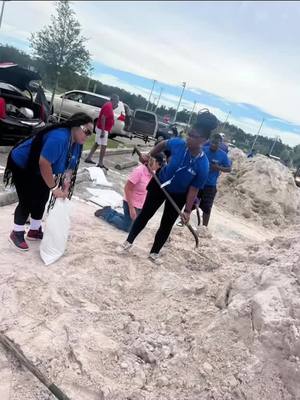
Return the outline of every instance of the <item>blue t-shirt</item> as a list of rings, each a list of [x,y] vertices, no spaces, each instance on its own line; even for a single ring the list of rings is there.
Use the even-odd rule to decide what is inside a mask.
[[[68,162],[68,154],[70,146],[70,129],[66,128],[58,128],[46,133],[43,139],[43,144],[40,155],[47,159],[51,164],[53,172],[56,175],[64,173],[68,169],[74,169],[80,155],[81,145],[76,143],[72,144],[69,163]],[[21,168],[25,168],[28,161],[33,138],[30,138],[17,147],[12,152],[12,157],[15,163]]]
[[[224,151],[227,155],[229,151],[228,145],[227,145],[223,142],[221,142],[219,146],[219,149]],[[209,140],[203,145],[206,146],[210,145],[210,141]]]
[[[216,163],[220,166],[225,167],[229,167],[231,166],[231,162],[227,155],[223,150],[219,149],[215,152],[211,151],[210,146],[210,145],[205,144],[207,145],[203,146],[203,150],[207,157],[209,161],[209,164]],[[217,181],[220,174],[220,171],[214,171],[210,169],[209,172],[208,178],[205,185],[208,186],[215,186],[217,185]]]
[[[170,159],[168,164],[162,168],[159,174],[160,183],[164,183],[171,180],[169,184],[164,187],[169,193],[183,193],[187,192],[188,188],[192,186],[199,189],[203,188],[208,176],[209,168],[208,159],[202,151],[197,157],[193,157],[187,147],[185,141],[180,138],[173,138],[167,141],[167,149],[171,154]]]

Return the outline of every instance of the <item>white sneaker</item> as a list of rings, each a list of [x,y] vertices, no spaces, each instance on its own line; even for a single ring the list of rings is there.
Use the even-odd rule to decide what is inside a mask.
[[[163,264],[163,260],[161,258],[159,254],[155,253],[150,253],[148,257],[152,262],[158,265],[159,265]]]
[[[127,241],[124,242],[124,243],[116,248],[116,252],[120,254],[121,253],[123,253],[129,251],[132,246],[132,244]]]

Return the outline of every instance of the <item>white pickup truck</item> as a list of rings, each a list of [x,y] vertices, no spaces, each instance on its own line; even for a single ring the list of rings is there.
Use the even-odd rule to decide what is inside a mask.
[[[60,95],[56,95],[54,98],[52,113],[57,115],[61,114],[61,118],[66,119],[78,112],[83,112],[89,115],[94,121],[94,125],[96,125],[100,110],[104,103],[110,100],[109,97],[103,96],[95,93],[77,90],[73,90]],[[125,123],[125,108],[123,102],[119,101],[118,107],[114,111],[115,122],[111,132],[113,134],[123,134]],[[50,104],[51,98],[51,94],[47,93],[46,96]]]

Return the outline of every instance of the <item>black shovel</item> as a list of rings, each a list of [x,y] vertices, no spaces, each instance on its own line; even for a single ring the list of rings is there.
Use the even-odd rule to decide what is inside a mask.
[[[152,176],[163,192],[165,196],[169,201],[178,214],[179,216],[183,217],[181,210],[179,208],[169,193],[162,187],[158,177],[157,176],[147,165],[148,169]],[[195,231],[189,223],[185,223],[187,224],[184,224],[189,230],[192,234],[195,240],[196,244],[196,249],[199,245],[199,241],[197,233]],[[136,152],[141,159],[142,154],[139,149],[135,146],[132,153],[133,156]]]

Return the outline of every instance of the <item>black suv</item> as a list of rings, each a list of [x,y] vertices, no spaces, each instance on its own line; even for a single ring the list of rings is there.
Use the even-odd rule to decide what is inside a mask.
[[[48,105],[43,90],[40,85],[32,83],[32,81],[39,81],[41,78],[38,73],[22,68],[15,64],[11,63],[2,63],[0,66],[0,145],[5,146],[15,145],[19,141],[24,138],[32,135],[38,129],[45,125],[48,117]]]

